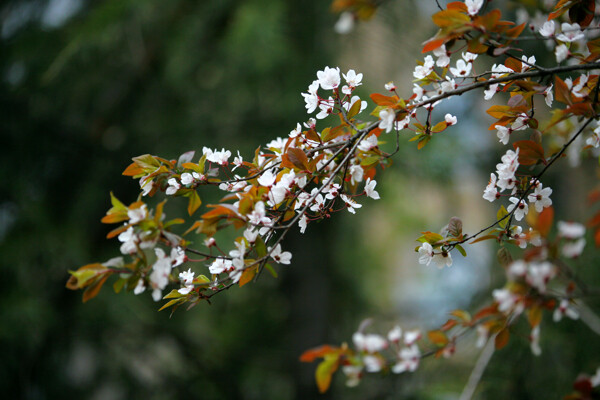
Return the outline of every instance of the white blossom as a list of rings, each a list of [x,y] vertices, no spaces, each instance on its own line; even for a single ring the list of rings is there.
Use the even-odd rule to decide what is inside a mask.
[[[465,5],[467,6],[468,14],[472,16],[476,15],[479,11],[483,4],[484,0],[465,0]]]
[[[522,220],[524,217],[528,212],[528,205],[524,200],[520,200],[516,197],[510,197],[509,200],[512,204],[508,206],[507,210],[510,214],[514,208],[515,209],[514,214],[515,219],[518,221]]]
[[[384,109],[379,112],[379,117],[381,121],[379,123],[378,127],[383,130],[384,130],[388,133],[393,129],[394,125],[394,121],[396,116],[394,111],[395,110],[387,108],[389,109]]]
[[[548,21],[546,21],[539,29],[539,33],[544,37],[550,37],[554,35],[555,29],[555,22],[552,20]]]
[[[335,89],[339,86],[340,82],[340,72],[339,67],[333,68],[326,66],[323,71],[318,71],[317,74],[318,81],[320,85],[323,90],[331,90]]]
[[[367,197],[369,197],[376,200],[380,198],[379,194],[375,189],[375,185],[376,187],[377,183],[375,180],[372,180],[368,177],[365,186],[365,190]]]

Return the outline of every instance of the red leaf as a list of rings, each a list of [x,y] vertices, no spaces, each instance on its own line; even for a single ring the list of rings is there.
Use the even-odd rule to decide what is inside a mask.
[[[522,165],[533,165],[540,161],[545,162],[545,158],[544,151],[541,145],[533,141],[529,140],[522,140],[514,143],[513,146],[515,149],[519,148],[518,162]]]

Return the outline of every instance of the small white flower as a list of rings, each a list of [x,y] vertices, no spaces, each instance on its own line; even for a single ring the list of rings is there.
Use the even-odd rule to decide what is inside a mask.
[[[561,44],[555,48],[555,54],[557,63],[559,63],[563,61],[567,58],[569,54],[569,50],[567,46],[563,44]]]
[[[558,231],[559,236],[568,239],[577,239],[583,237],[585,233],[585,226],[579,223],[571,222],[559,221],[557,225]]]
[[[167,181],[169,185],[167,189],[166,190],[166,194],[168,195],[172,195],[176,193],[180,188],[181,187],[180,185],[175,178],[171,178]]]
[[[576,240],[563,243],[561,250],[561,252],[565,257],[570,258],[575,258],[581,255],[586,244],[585,238],[581,238]]]
[[[543,92],[544,98],[545,96],[545,101],[548,107],[552,107],[553,99],[553,94],[552,90],[553,88],[553,84],[552,84]]]
[[[305,231],[307,227],[307,223],[308,221],[306,215],[302,215],[302,216],[299,221],[298,224],[301,233],[305,233]]]
[[[367,197],[369,197],[376,200],[380,198],[379,194],[376,190],[375,192],[375,187],[378,183],[374,180],[369,179],[368,177],[365,186],[365,190]]]
[[[438,58],[435,64],[439,67],[446,67],[448,66],[450,62],[450,58],[446,49],[445,45],[442,45],[437,48],[433,50],[433,54]]]
[[[290,264],[291,262],[292,255],[290,252],[286,251],[282,251],[281,245],[277,244],[273,250],[270,246],[268,249],[271,258],[280,264]]]
[[[347,207],[348,212],[354,214],[356,213],[355,209],[363,207],[362,206],[362,205],[356,202],[344,194],[340,194],[340,196],[345,203]]]
[[[379,112],[379,117],[381,121],[379,123],[378,127],[383,130],[384,130],[388,133],[393,129],[394,125],[394,121],[396,116],[394,111],[395,110],[387,108],[389,109],[384,109]]]
[[[596,387],[600,386],[600,366],[596,371],[595,376],[594,374],[591,378],[590,376],[590,382],[592,386],[592,387]]]
[[[419,256],[419,260],[418,260],[420,264],[423,264],[428,266],[431,262],[433,258],[434,254],[433,251],[433,247],[428,242],[424,242],[420,248],[418,250]]]
[[[353,30],[354,26],[354,16],[352,12],[345,12],[341,13],[339,18],[334,27],[335,32],[339,34],[348,34]]]
[[[468,63],[472,63],[478,56],[479,55],[469,52],[463,52],[462,55],[463,60]]]
[[[359,165],[352,165],[349,169],[348,171],[351,177],[351,184],[353,185],[359,182],[362,182],[364,174],[364,169]]]
[[[232,262],[233,261],[222,258],[216,258],[213,262],[209,267],[209,270],[211,274],[217,275],[222,273],[232,268],[233,266]]]
[[[371,134],[359,143],[358,148],[359,149],[365,152],[369,151],[373,148],[377,147],[378,141],[377,135]]]
[[[340,72],[339,67],[333,68],[326,66],[323,71],[318,71],[317,73],[318,81],[320,85],[323,90],[331,90],[335,89],[339,86],[340,82]]]
[[[443,251],[439,253],[433,255],[432,261],[437,267],[441,269],[445,266],[450,267],[453,263],[452,259],[451,254],[445,251]]]
[[[571,42],[576,41],[585,37],[583,32],[581,30],[579,24],[575,23],[571,24],[567,23],[561,23],[561,29],[563,33],[557,35],[556,39],[562,42]]]
[[[484,98],[485,100],[489,100],[497,93],[499,84],[492,84],[485,90],[484,91]]]
[[[491,202],[495,201],[498,197],[498,192],[496,188],[496,182],[497,178],[495,174],[491,172],[490,179],[490,180],[484,191],[483,198]]]
[[[472,67],[472,63],[465,63],[465,61],[461,59],[459,59],[456,64],[456,68],[452,67],[450,68],[450,72],[456,77],[464,77],[469,75],[471,71]]]
[[[554,35],[555,29],[555,21],[551,20],[546,22],[539,28],[539,33],[544,37],[550,37]]]
[[[394,82],[390,81],[384,85],[384,88],[389,91],[395,91],[397,88]]]
[[[356,74],[356,72],[352,69],[351,69],[346,73],[348,74],[342,74],[347,83],[350,88],[356,88],[356,87],[361,85],[362,77],[363,79],[363,74],[361,73]]]
[[[417,65],[414,70],[413,75],[416,79],[423,79],[427,77],[433,70],[434,65],[434,61],[431,55],[429,55],[425,57],[423,65]]]
[[[143,279],[140,278],[137,283],[136,287],[134,289],[134,294],[137,295],[138,295],[144,292],[146,288],[144,284],[144,283]]]
[[[579,319],[579,313],[570,303],[568,299],[562,299],[558,307],[554,310],[553,317],[553,322],[559,322],[565,315],[570,318],[574,320]]]
[[[468,11],[468,15],[473,16],[477,14],[481,8],[484,0],[465,0],[465,6],[466,4]]]
[[[270,169],[265,171],[264,171],[261,176],[257,179],[258,183],[262,186],[269,187],[273,185],[275,182],[276,176]]]
[[[147,208],[146,204],[141,205],[143,206],[133,209],[128,209],[127,214],[129,218],[129,223],[131,224],[135,224],[143,220],[147,217]]]
[[[497,136],[500,142],[505,145],[508,144],[510,136],[512,129],[505,126],[499,125],[495,125],[494,128],[497,129]]]
[[[533,192],[528,195],[528,199],[530,203],[535,203],[535,208],[537,212],[541,212],[543,209],[552,205],[552,201],[549,196],[552,194],[552,189],[548,187],[542,188],[541,182],[538,182],[538,184],[535,188]]]
[[[402,373],[406,371],[414,372],[418,367],[421,355],[419,348],[415,345],[407,347],[401,349],[398,355],[399,360],[396,364],[392,366],[392,372],[397,374]]]
[[[387,336],[389,341],[394,343],[398,343],[400,340],[402,336],[402,329],[397,325],[391,330],[390,330]]]
[[[527,216],[528,210],[528,205],[524,200],[518,201],[520,200],[516,197],[510,197],[509,200],[512,204],[508,206],[507,210],[510,214],[514,208],[515,209],[514,216],[517,221],[519,221],[523,219],[526,214]]]
[[[452,115],[448,113],[448,114],[445,115],[445,121],[449,127],[450,126],[455,125],[457,122],[457,117]]]
[[[179,293],[185,295],[189,294],[193,289],[194,287],[193,283],[194,277],[194,271],[193,273],[190,268],[188,271],[181,272],[179,275],[179,279],[183,282],[184,287],[178,290]]]

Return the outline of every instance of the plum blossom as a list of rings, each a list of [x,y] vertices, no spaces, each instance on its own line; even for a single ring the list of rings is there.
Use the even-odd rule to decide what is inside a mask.
[[[448,113],[448,114],[445,115],[445,121],[448,126],[451,126],[456,124],[457,122],[457,117],[452,115]]]
[[[585,238],[581,238],[573,241],[568,241],[562,244],[561,253],[566,257],[571,258],[575,258],[581,255],[586,244]]]
[[[216,258],[213,262],[209,267],[209,270],[211,274],[217,275],[229,270],[233,267],[233,262],[230,260],[223,258]]]
[[[400,340],[402,336],[402,330],[400,326],[396,325],[389,331],[387,337],[390,342],[394,343],[398,343]]]
[[[552,189],[548,187],[543,188],[541,182],[538,182],[533,192],[528,195],[528,199],[530,203],[535,203],[535,208],[537,212],[541,212],[543,209],[552,205],[552,201],[549,196],[552,194]]]
[[[356,202],[346,195],[344,194],[340,194],[340,196],[345,203],[347,207],[348,212],[354,214],[356,213],[355,209],[363,207],[361,206],[363,205]]]
[[[317,93],[319,86],[319,81],[315,80],[309,87],[307,93],[300,93],[304,97],[305,103],[305,108],[307,109],[307,113],[313,113],[319,105],[319,97]]]
[[[275,182],[276,178],[276,174],[273,173],[271,169],[264,171],[261,176],[257,179],[258,183],[262,186],[268,187],[272,186]]]
[[[553,94],[552,90],[553,88],[553,84],[552,84],[543,92],[544,98],[545,96],[545,101],[548,107],[552,107],[553,99]]]
[[[394,111],[395,110],[387,108],[389,109],[384,109],[379,112],[379,117],[381,120],[379,123],[378,127],[383,130],[385,130],[387,134],[388,133],[393,129],[394,125],[394,121],[396,116]]]
[[[122,254],[129,254],[137,252],[137,243],[139,242],[139,238],[137,236],[134,232],[134,229],[131,225],[127,230],[123,232],[118,235],[118,240],[122,242],[120,249]]]
[[[600,147],[600,125],[598,125],[594,130],[591,136],[586,139],[586,144],[595,148],[596,148]]]
[[[270,253],[271,258],[280,264],[290,264],[291,262],[292,255],[290,252],[286,251],[282,251],[281,245],[277,244],[274,248],[269,247],[268,250]]]
[[[137,283],[136,287],[134,289],[134,295],[138,295],[144,292],[146,288],[146,287],[144,284],[144,280],[140,278]]]
[[[472,64],[470,63],[465,63],[465,61],[461,59],[459,59],[456,64],[456,68],[452,67],[450,68],[450,72],[456,77],[461,77],[468,76],[470,73],[472,68]]]
[[[349,88],[354,89],[362,84],[361,82],[364,74],[360,73],[356,74],[356,72],[352,69],[351,69],[346,73],[348,74],[342,74],[347,83],[349,87]]]
[[[378,141],[377,135],[371,134],[364,139],[359,143],[358,148],[359,149],[366,152],[372,149],[373,148],[377,147]]]
[[[320,111],[316,116],[317,119],[323,119],[333,113],[334,109],[335,103],[334,99],[330,96],[327,100],[321,99],[318,106],[319,107]]]
[[[583,237],[585,233],[585,226],[579,223],[571,222],[559,221],[557,224],[559,236],[568,239],[577,239]]]
[[[272,223],[271,219],[266,216],[266,209],[264,204],[261,200],[255,204],[254,209],[251,213],[247,215],[249,222],[254,225],[264,225],[268,226]]]
[[[308,221],[306,215],[303,214],[298,223],[299,228],[301,233],[305,233],[307,227]]]
[[[556,39],[562,42],[572,42],[584,38],[584,34],[581,30],[580,25],[576,23],[570,24],[565,22],[561,24],[562,33],[556,36]]]
[[[437,48],[433,50],[433,55],[437,57],[436,65],[439,67],[446,67],[448,66],[450,62],[450,58],[446,49],[445,45],[442,45]]]
[[[346,11],[341,13],[339,18],[334,27],[335,32],[339,34],[348,34],[353,30],[354,26],[355,18],[352,12]]]
[[[514,216],[517,221],[519,221],[523,219],[526,214],[527,216],[528,210],[528,205],[524,200],[520,200],[516,197],[510,197],[509,200],[512,204],[508,206],[507,210],[510,214],[514,208]]]
[[[166,194],[168,195],[172,195],[176,193],[180,188],[181,187],[180,185],[175,178],[169,178],[167,182],[169,185],[166,190]]]
[[[405,347],[401,349],[398,355],[399,360],[396,364],[392,366],[392,372],[397,374],[402,373],[407,371],[414,372],[418,367],[421,355],[421,353],[417,345],[413,345],[409,347]]]
[[[485,90],[484,91],[484,98],[485,100],[489,100],[492,99],[492,98],[498,90],[499,84],[492,84]]]
[[[193,289],[194,287],[193,283],[194,277],[194,271],[193,273],[190,268],[188,271],[181,272],[179,275],[179,279],[183,282],[184,287],[178,290],[179,293],[185,295],[189,294]]]
[[[468,15],[473,16],[477,14],[481,8],[483,4],[484,0],[465,0],[465,4],[467,7]]]
[[[552,20],[548,21],[547,21],[539,28],[539,32],[542,36],[547,38],[553,36],[555,31],[555,22]]]
[[[395,91],[397,88],[393,81],[390,81],[384,85],[384,88],[389,91]]]
[[[432,261],[437,267],[441,269],[445,266],[450,267],[453,263],[452,259],[451,254],[446,251],[442,251],[439,253],[437,253],[433,255]]]
[[[361,332],[355,332],[352,337],[353,342],[357,349],[372,354],[384,350],[388,345],[386,340],[382,336],[375,334],[364,334]]]
[[[129,223],[132,224],[136,224],[146,218],[148,214],[147,212],[147,208],[146,204],[143,204],[143,205],[137,208],[132,209],[128,209],[127,214],[129,218]]]
[[[162,290],[167,286],[172,267],[172,259],[166,255],[163,250],[159,248],[155,248],[155,252],[157,259],[152,268],[152,272],[150,275],[150,284],[153,289],[152,298],[153,296],[154,301],[159,301],[162,297]]]
[[[423,264],[428,266],[431,262],[433,258],[434,255],[433,248],[430,243],[426,242],[424,242],[420,248],[418,250],[419,256],[419,260],[418,260],[420,264]]]
[[[365,190],[367,197],[369,197],[376,200],[380,198],[379,194],[375,189],[375,185],[376,187],[377,183],[375,180],[372,180],[368,177],[365,186]]]
[[[509,290],[504,288],[505,289],[497,289],[493,290],[492,295],[494,299],[498,304],[498,310],[505,314],[509,314],[512,310],[517,315],[523,311],[524,307],[519,300],[520,300],[518,296]]]
[[[579,318],[579,313],[571,304],[568,299],[562,299],[558,307],[554,310],[553,317],[553,322],[559,322],[565,315],[571,319],[575,320]]]
[[[323,71],[318,71],[317,74],[318,81],[320,85],[323,90],[331,90],[335,89],[339,86],[340,82],[340,72],[339,67],[333,68],[326,66]]]
[[[499,125],[495,125],[494,128],[497,129],[497,136],[500,142],[505,145],[508,144],[511,132],[512,132],[512,128],[509,128],[505,126]]]
[[[213,150],[209,149],[211,148],[203,147],[203,154],[206,155],[206,159],[210,162],[218,164],[223,166],[227,165],[229,157],[231,156],[231,152],[229,150],[225,150],[223,147],[221,151]]]
[[[495,174],[491,172],[490,176],[490,180],[484,191],[483,198],[491,202],[495,201],[499,196],[496,187],[496,182],[497,178]]]
[[[359,165],[352,165],[349,169],[348,171],[351,177],[351,184],[353,185],[359,182],[362,182],[364,173],[364,169]]]
[[[466,63],[472,63],[476,58],[477,60],[478,55],[474,53],[468,52],[464,52],[462,53],[462,57]]]
[[[561,44],[555,48],[555,54],[557,63],[559,63],[563,61],[567,58],[569,54],[569,50],[567,46],[563,44]]]
[[[346,386],[351,387],[356,387],[360,382],[362,374],[362,366],[354,365],[345,365],[342,367],[342,371],[347,378],[348,378],[346,382]]]
[[[429,55],[425,57],[423,65],[417,65],[414,70],[413,75],[416,79],[423,79],[427,77],[431,72],[433,72],[434,63],[433,56]]]
[[[546,289],[546,285],[552,278],[556,276],[556,268],[550,262],[544,261],[545,262],[534,263],[536,262],[529,263],[527,273],[525,278],[527,283],[538,290],[541,293],[545,293]]]
[[[501,77],[506,74],[515,72],[514,71],[514,70],[508,67],[507,67],[503,64],[494,64],[491,69],[492,73],[491,75],[491,79],[493,79]]]

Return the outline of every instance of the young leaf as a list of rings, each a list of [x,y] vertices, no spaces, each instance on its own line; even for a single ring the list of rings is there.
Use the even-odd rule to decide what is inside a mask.
[[[339,358],[338,354],[327,354],[324,359],[318,366],[315,372],[315,376],[316,380],[320,393],[325,393],[328,389],[331,383],[333,373],[337,370],[339,363]]]

